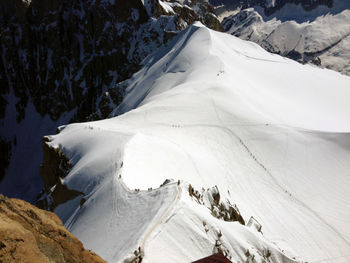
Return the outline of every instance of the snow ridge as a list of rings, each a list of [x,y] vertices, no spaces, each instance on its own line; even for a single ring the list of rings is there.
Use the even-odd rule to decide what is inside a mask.
[[[110,118],[102,121],[67,125],[58,135],[50,136],[50,147],[59,147],[74,167],[62,181],[70,188],[84,193],[84,201],[81,206],[81,196],[55,208],[71,231],[83,241],[85,247],[91,248],[110,262],[130,262],[140,255],[147,262],[160,262],[166,257],[168,262],[190,262],[221,250],[234,261],[256,260],[260,262],[286,262],[303,261],[347,262],[349,258],[350,241],[349,193],[350,179],[346,173],[350,168],[350,108],[347,100],[350,96],[350,77],[328,70],[305,65],[267,52],[256,44],[225,34],[212,31],[198,23],[184,31],[167,46],[145,60],[142,69],[126,82],[126,97]],[[209,189],[216,186],[222,200],[226,200],[237,206],[246,223],[252,215],[261,225],[264,235],[250,224],[245,226],[237,222],[227,222],[214,217],[208,207],[197,202],[189,193],[189,183],[196,189]]]

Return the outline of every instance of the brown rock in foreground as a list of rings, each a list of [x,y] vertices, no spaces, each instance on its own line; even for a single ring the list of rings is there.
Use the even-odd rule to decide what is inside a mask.
[[[39,209],[24,201],[17,199],[10,199],[0,194],[0,262],[19,262],[23,263],[28,262],[53,262],[57,263],[64,262],[106,262],[90,250],[85,250],[81,242],[69,232],[66,230],[61,221],[54,213]]]

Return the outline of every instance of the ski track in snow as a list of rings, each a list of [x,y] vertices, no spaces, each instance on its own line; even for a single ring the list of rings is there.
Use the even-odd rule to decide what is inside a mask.
[[[181,193],[181,189],[177,184],[178,183],[174,183],[172,184],[176,184],[177,191],[177,194],[174,200],[170,205],[163,215],[152,227],[152,228],[147,231],[142,239],[140,243],[140,247],[143,248],[145,243],[149,237],[152,232],[160,225],[166,220],[170,213],[171,212],[178,201],[180,197]]]
[[[213,109],[214,108],[217,119],[222,125],[221,127],[219,126],[217,127],[224,129],[228,131],[236,138],[249,154],[252,158],[270,177],[277,186],[281,189],[283,193],[288,194],[291,199],[299,204],[308,210],[328,227],[338,235],[340,239],[342,239],[349,247],[349,251],[350,249],[350,242],[346,239],[344,238],[342,234],[338,231],[330,224],[325,220],[315,211],[309,206],[302,201],[297,198],[290,192],[282,186],[269,170],[265,167],[265,165],[258,160],[258,159],[252,152],[239,136],[236,134],[230,129],[225,128],[224,124],[219,115],[213,97],[212,99],[211,97]]]
[[[316,212],[309,206],[300,200],[295,197],[292,193],[283,187],[273,175],[265,166],[263,163],[261,163],[239,136],[230,129],[226,127],[224,125],[217,112],[215,105],[213,101],[213,107],[217,116],[218,121],[224,126],[217,125],[207,125],[203,124],[189,125],[181,125],[180,128],[203,127],[213,127],[221,129],[225,131],[235,138],[247,152],[258,166],[260,166],[264,171],[280,189],[282,194],[286,195],[292,200],[303,207],[310,212],[324,224],[338,235],[340,239],[342,239],[348,245],[350,251],[350,242],[342,236],[342,234],[333,227]],[[192,159],[189,153],[186,152],[180,145],[173,142],[169,141],[170,142],[177,145],[181,149],[182,149],[192,162],[199,175],[198,169],[196,167],[195,163]],[[165,123],[157,123],[157,125],[161,125],[173,127],[172,125]]]

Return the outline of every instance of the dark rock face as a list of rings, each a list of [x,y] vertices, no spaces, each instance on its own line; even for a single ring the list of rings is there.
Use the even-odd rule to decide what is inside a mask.
[[[251,26],[255,23],[261,23],[263,22],[262,18],[255,13],[248,10],[243,10],[234,15],[232,15],[223,19],[222,23],[224,30],[225,31],[229,31],[232,27],[237,28],[234,35],[239,37],[242,33],[241,32],[245,30],[247,27]]]
[[[1,154],[0,159],[0,182],[5,175],[6,168],[9,164],[11,157],[11,142],[7,142],[0,138],[0,150]]]
[[[146,30],[141,26],[148,22],[150,15],[158,18],[162,15],[170,15],[165,12],[157,1],[150,1],[151,12],[147,12],[146,8],[140,0],[125,1],[121,0],[73,1],[50,1],[34,0],[29,4],[19,1],[3,1],[1,20],[1,40],[2,68],[0,80],[4,88],[1,95],[8,93],[11,89],[20,100],[16,105],[18,111],[17,120],[21,121],[24,117],[24,112],[29,96],[33,101],[36,110],[42,115],[48,114],[53,120],[57,120],[62,113],[77,108],[74,120],[82,120],[96,109],[96,103],[101,93],[117,82],[130,77],[146,54],[141,52],[142,47],[134,43],[140,40],[145,45],[155,42],[158,46],[163,44],[162,37],[164,25],[160,25],[161,30],[153,29]],[[213,9],[208,3],[199,5],[201,12],[197,13],[192,9],[180,5],[174,7],[177,18],[185,21],[190,24],[197,20],[201,20],[210,27],[220,30],[222,25],[212,15]],[[181,29],[180,25],[175,22],[173,30]]]
[[[5,263],[28,262],[59,262],[63,263],[74,262],[80,262],[84,263],[91,262],[106,262],[94,253],[85,249],[80,241],[65,229],[60,219],[54,213],[42,210],[35,207],[26,202],[16,199],[9,199],[0,194],[0,261]]]
[[[52,0],[48,1],[38,0],[5,0],[0,2],[0,128],[1,147],[6,149],[6,155],[0,159],[1,177],[5,176],[8,165],[14,160],[20,163],[24,156],[19,156],[14,145],[8,147],[15,138],[19,139],[18,148],[36,149],[29,141],[39,141],[41,136],[54,133],[53,127],[62,123],[100,119],[108,116],[114,107],[120,103],[124,95],[124,86],[115,84],[129,78],[137,70],[142,60],[149,54],[170,40],[182,29],[197,20],[216,30],[222,30],[221,24],[213,13],[213,7],[204,0],[189,1],[186,6],[169,0],[166,4],[172,6],[174,12],[164,9],[158,0],[143,1],[139,0],[71,0]],[[38,134],[24,142],[20,140],[22,123],[27,129],[32,116],[43,119],[38,128],[31,126],[32,134]],[[25,195],[16,196],[29,200]],[[14,171],[7,176],[14,176]],[[0,191],[4,190],[0,183]],[[28,175],[34,171],[27,171]]]
[[[84,193],[71,189],[62,183],[62,179],[68,174],[72,167],[72,166],[69,160],[60,149],[57,149],[49,146],[46,142],[49,142],[49,137],[43,137],[43,146],[44,158],[43,163],[40,168],[40,173],[42,180],[44,184],[44,189],[38,197],[38,200],[36,204],[39,208],[42,208],[47,210],[52,211],[59,205],[71,200],[80,195],[84,195]]]
[[[24,110],[30,96],[37,111],[42,115],[48,114],[53,120],[57,120],[63,112],[72,110],[78,106],[75,119],[80,119],[88,113],[94,110],[94,104],[102,89],[107,88],[118,79],[128,77],[126,50],[129,50],[129,42],[123,41],[131,31],[135,31],[138,26],[149,19],[140,1],[116,1],[112,4],[105,1],[47,1],[33,0],[30,5],[23,7],[9,18],[4,19],[2,31],[2,51],[5,74],[1,74],[1,81],[7,89],[11,89],[20,100],[16,106],[18,111],[17,120],[21,121],[24,117]],[[131,12],[137,12],[137,17],[132,19]],[[120,65],[125,65],[121,70]]]
[[[196,21],[200,21],[204,24],[208,26],[208,27],[217,31],[223,31],[222,27],[215,15],[215,11],[212,5],[205,1],[201,0],[193,0],[186,3],[192,8],[187,8],[186,6],[176,5],[173,6],[173,10],[178,14],[178,20],[184,19],[187,24],[191,24]],[[180,29],[184,29],[183,25]]]

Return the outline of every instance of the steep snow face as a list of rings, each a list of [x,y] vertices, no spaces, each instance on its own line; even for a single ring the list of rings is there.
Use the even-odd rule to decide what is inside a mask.
[[[296,255],[308,261],[337,262],[348,262],[350,247],[350,176],[350,107],[348,101],[350,94],[350,77],[328,70],[300,64],[292,60],[266,52],[256,44],[241,40],[233,36],[212,31],[197,23],[186,30],[168,46],[144,61],[144,67],[127,82],[126,97],[110,118],[102,121],[68,125],[58,135],[50,136],[50,147],[59,147],[74,167],[62,181],[70,188],[85,193],[85,203],[78,198],[57,207],[56,211],[75,235],[82,240],[85,246],[94,250],[111,263],[134,258],[130,253],[140,245],[140,254],[149,262],[188,262],[211,254],[220,248],[235,260],[245,261],[254,254],[257,261],[289,262]],[[187,183],[192,184],[195,189],[206,189],[217,185],[222,200],[227,199],[238,207],[246,222],[253,215],[261,225],[264,235],[236,222],[225,222],[213,217],[210,210],[189,197]],[[172,182],[154,190],[166,179],[182,180],[179,186]]]
[[[256,9],[250,8],[228,17],[223,20],[223,26],[227,32],[246,40],[250,40],[256,42],[268,51],[286,56],[304,63],[313,62],[323,67],[329,68],[340,72],[344,74],[350,75],[350,10],[344,10],[336,14],[329,13],[322,16],[320,15],[311,22],[307,21],[302,23],[298,23],[296,18],[282,22],[277,16],[273,18],[267,18],[261,15]]]
[[[213,103],[229,112],[244,109],[244,117],[252,121],[269,121],[273,120],[277,123],[307,129],[326,131],[346,132],[350,130],[350,124],[347,120],[350,113],[350,108],[344,95],[350,94],[349,85],[349,78],[332,71],[322,71],[310,66],[304,67],[298,63],[266,52],[256,44],[243,41],[224,34],[217,35],[201,27],[202,34],[192,34],[190,30],[185,32],[183,36],[163,58],[151,57],[146,63],[144,69],[135,74],[130,83],[125,99],[113,114],[120,114],[145,104],[159,104],[159,98],[167,99],[168,92],[181,99],[183,105],[196,103],[191,96],[204,96],[218,93],[219,98]],[[200,92],[192,92],[193,79],[207,83]],[[331,92],[332,96],[331,100],[336,102],[337,107],[330,103],[330,86],[340,92]],[[188,116],[181,122],[193,123],[193,116]],[[182,98],[182,90],[186,93],[187,100]],[[179,117],[174,116],[172,120],[175,124]],[[196,119],[200,119],[201,115],[194,113]],[[258,112],[251,115],[251,111]]]

